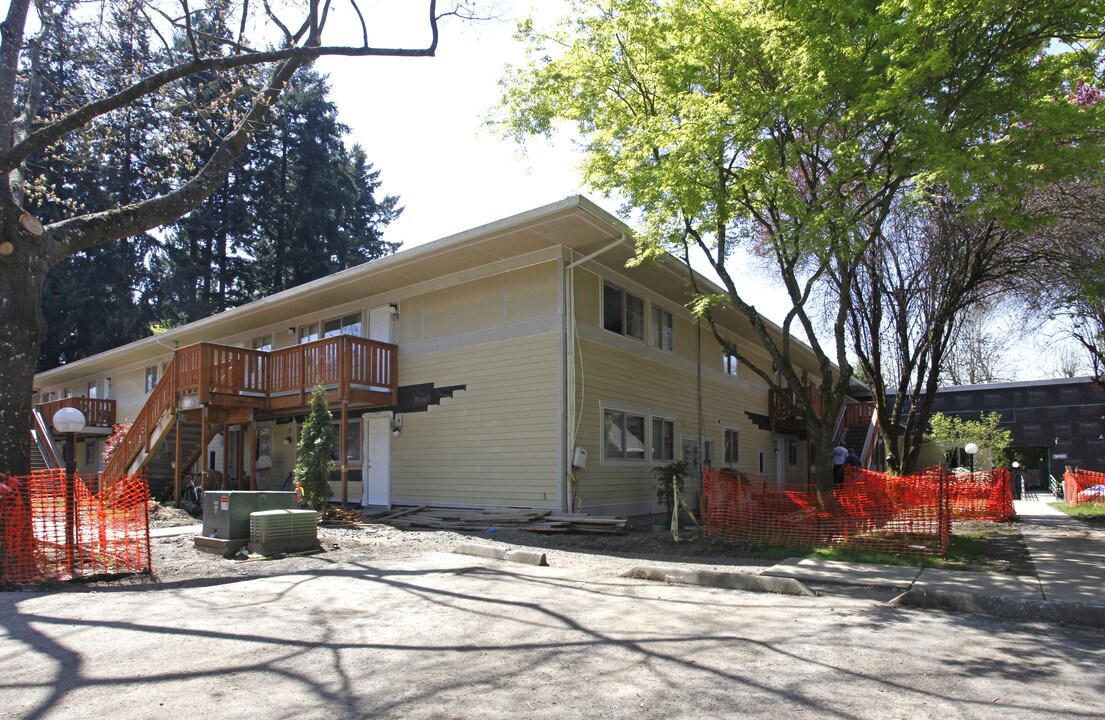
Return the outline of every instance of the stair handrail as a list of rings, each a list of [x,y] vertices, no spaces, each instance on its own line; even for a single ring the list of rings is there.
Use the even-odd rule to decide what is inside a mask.
[[[101,479],[120,477],[126,474],[126,470],[144,448],[148,451],[148,444],[153,429],[168,410],[176,410],[176,366],[175,359],[170,361],[158,382],[128,430],[116,447],[114,452],[101,473]]]
[[[861,454],[861,467],[869,469],[871,457],[873,454],[878,435],[878,406],[874,405],[872,410],[870,423]]]
[[[33,428],[30,430],[43,459],[50,468],[59,468],[64,466],[52,434],[38,408],[32,407]]]
[[[834,429],[833,436],[833,440],[834,446],[838,445],[843,441],[844,425],[845,416],[849,403],[846,401],[842,403]]]

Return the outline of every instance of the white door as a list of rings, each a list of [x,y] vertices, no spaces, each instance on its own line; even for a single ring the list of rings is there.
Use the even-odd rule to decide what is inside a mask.
[[[776,484],[781,487],[786,484],[787,454],[787,448],[785,440],[779,436],[776,440],[775,452],[776,464],[775,472],[776,478]]]
[[[364,418],[367,422],[367,430],[365,434],[364,463],[364,475],[366,480],[362,497],[362,506],[390,506],[390,443],[391,437],[390,418],[383,414],[377,416],[365,414]]]
[[[391,342],[392,315],[390,306],[386,305],[370,309],[369,314],[369,330],[368,339],[380,342]]]

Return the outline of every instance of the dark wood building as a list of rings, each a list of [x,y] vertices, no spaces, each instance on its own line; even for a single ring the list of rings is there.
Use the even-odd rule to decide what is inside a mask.
[[[1013,439],[1012,451],[1024,466],[1026,487],[1047,487],[1050,475],[1061,481],[1065,465],[1105,472],[1105,391],[1086,377],[949,387],[938,391],[932,411],[976,421],[982,412],[999,412],[1002,426],[1012,431]]]

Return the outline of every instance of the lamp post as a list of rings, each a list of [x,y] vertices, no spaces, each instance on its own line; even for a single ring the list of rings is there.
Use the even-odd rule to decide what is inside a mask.
[[[71,575],[73,570],[73,557],[76,552],[76,532],[77,518],[75,498],[75,477],[76,469],[75,446],[76,434],[84,429],[86,421],[84,414],[76,407],[63,407],[54,414],[52,422],[54,428],[65,435],[64,458],[66,464],[65,487],[66,508],[65,517],[65,535],[67,566]]]
[[[1015,498],[1019,500],[1023,498],[1024,489],[1023,488],[1023,477],[1020,473],[1021,464],[1016,460],[1011,463],[1016,480],[1014,486],[1015,494]]]
[[[979,450],[979,446],[975,443],[971,442],[966,444],[964,448],[965,452],[968,454],[969,458],[970,471],[973,476],[974,470],[974,459]]]

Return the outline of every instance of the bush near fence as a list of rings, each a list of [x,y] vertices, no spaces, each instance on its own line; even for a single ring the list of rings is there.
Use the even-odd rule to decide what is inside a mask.
[[[71,494],[67,492],[67,478],[64,470],[46,470],[24,477],[0,476],[0,536],[3,547],[0,556],[0,583],[10,586],[31,587],[50,582],[151,571],[151,558],[149,536],[148,484],[142,475],[123,477],[102,488],[95,477],[75,477]]]
[[[1105,504],[1105,473],[1076,469],[1064,473],[1063,485],[1064,499],[1068,504],[1074,505],[1087,503],[1100,504]]]
[[[819,507],[816,492],[808,487],[781,487],[763,476],[725,470],[707,472],[704,481],[703,522],[706,536],[729,541],[745,541],[758,544],[810,547],[841,546],[900,555],[927,556],[945,555],[951,520],[1005,520],[1013,517],[1012,492],[1008,470],[957,476],[937,468],[899,477],[848,467],[843,485],[834,491],[832,500]]]

